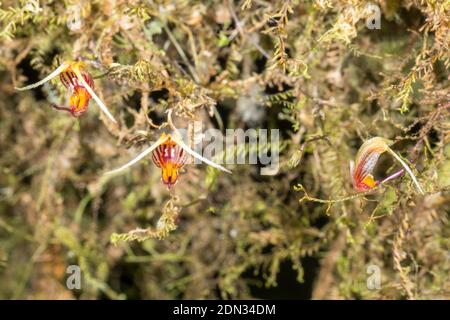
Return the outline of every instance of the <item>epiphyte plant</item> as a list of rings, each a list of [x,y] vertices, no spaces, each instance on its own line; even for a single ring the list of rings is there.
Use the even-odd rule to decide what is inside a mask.
[[[174,135],[162,133],[162,134],[158,140],[126,164],[104,174],[109,175],[118,173],[132,166],[151,153],[152,153],[152,161],[157,167],[161,169],[161,180],[169,189],[176,184],[178,177],[178,170],[183,167],[186,162],[188,154],[211,166],[224,172],[231,173],[231,171],[216,163],[204,157],[193,150],[186,144],[183,141],[181,134],[173,125],[171,119],[171,109],[168,114],[168,121],[174,131]]]
[[[64,61],[61,65],[45,78],[33,84],[20,88],[14,88],[17,90],[22,91],[32,89],[42,85],[47,82],[56,77],[59,76],[61,82],[67,90],[71,91],[71,95],[69,101],[71,106],[65,107],[51,105],[56,109],[70,112],[75,117],[81,116],[87,109],[91,98],[93,98],[97,103],[102,111],[107,115],[109,119],[115,123],[118,123],[98,96],[94,93],[94,83],[91,75],[86,70],[86,64],[82,61]]]
[[[419,192],[419,193],[424,194],[423,190],[409,166],[388,146],[392,143],[387,139],[380,137],[373,137],[362,144],[356,156],[356,165],[352,160],[350,163],[350,173],[352,178],[352,182],[355,189],[362,192],[367,191],[377,186],[402,175],[406,171],[410,176]],[[404,168],[387,177],[382,180],[375,180],[373,174],[372,174],[379,158],[384,152],[387,152],[395,158],[402,166]]]

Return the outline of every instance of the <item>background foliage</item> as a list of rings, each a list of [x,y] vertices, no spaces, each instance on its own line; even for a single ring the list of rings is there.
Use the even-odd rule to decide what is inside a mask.
[[[314,298],[359,299],[450,298],[449,153],[449,1],[376,1],[381,10],[381,30],[366,28],[367,9],[364,1],[165,0],[131,1],[2,1],[0,10],[0,284],[0,298],[162,299],[183,298]],[[128,160],[161,134],[169,107],[175,109],[177,127],[186,128],[195,120],[202,122],[204,128],[280,128],[282,136],[280,170],[276,176],[260,176],[257,165],[232,165],[233,175],[222,174],[203,166],[187,166],[172,193],[160,183],[160,172],[147,160],[120,177],[102,178],[102,173]],[[348,167],[362,142],[375,135],[394,140],[393,149],[410,160],[427,195],[418,196],[409,177],[394,180],[371,194],[332,204],[317,202],[310,198],[337,199],[353,194]],[[97,91],[119,120],[118,126],[110,123],[92,103],[88,113],[77,119],[49,108],[50,103],[65,103],[68,94],[57,80],[31,91],[17,92],[14,87],[38,81],[65,60],[82,59],[88,62],[96,83]],[[83,277],[81,290],[69,291],[65,285],[67,265],[81,265]],[[382,283],[380,290],[368,290],[366,284],[368,264],[381,267]],[[396,165],[386,156],[377,167],[379,177],[393,171]]]

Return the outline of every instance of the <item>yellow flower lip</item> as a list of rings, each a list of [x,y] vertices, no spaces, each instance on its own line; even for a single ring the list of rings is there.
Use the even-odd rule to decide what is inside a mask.
[[[172,186],[176,184],[178,176],[178,169],[184,166],[187,159],[186,153],[176,142],[172,140],[170,135],[168,135],[165,141],[158,146],[152,153],[152,158],[153,162],[157,167],[161,168],[161,176],[162,182],[170,188]]]
[[[69,66],[68,65],[68,69],[70,69],[74,72],[79,72],[83,71],[86,67],[86,64],[82,61],[69,61],[71,62],[67,62]]]

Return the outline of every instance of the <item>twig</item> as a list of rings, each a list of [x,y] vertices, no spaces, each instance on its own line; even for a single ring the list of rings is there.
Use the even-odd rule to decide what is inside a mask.
[[[167,34],[170,40],[176,49],[183,61],[185,63],[189,70],[196,83],[200,83],[199,77],[196,72],[195,70],[190,63],[186,55],[176,39],[171,32],[167,26],[168,25],[163,25],[163,28]]]
[[[409,220],[407,212],[404,212],[400,225],[400,227],[395,238],[392,249],[393,251],[393,255],[394,267],[399,273],[401,281],[402,286],[406,293],[409,300],[414,299],[414,295],[412,290],[413,286],[411,281],[405,272],[401,265],[401,263],[404,259],[401,252],[401,248],[403,244],[404,238],[405,240],[405,235],[409,227]]]

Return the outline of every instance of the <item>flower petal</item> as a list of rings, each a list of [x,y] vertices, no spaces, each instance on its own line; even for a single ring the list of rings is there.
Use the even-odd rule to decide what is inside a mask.
[[[358,166],[361,161],[363,157],[369,153],[377,153],[381,155],[383,153],[389,148],[389,140],[379,137],[374,137],[364,142],[361,146],[356,156],[356,166]]]
[[[389,149],[388,148],[389,153],[398,161],[400,162],[400,163],[411,178],[416,186],[416,187],[421,195],[425,194],[424,190],[423,189],[412,171],[407,164],[403,161],[401,157],[394,152],[393,150]]]
[[[100,108],[110,119],[112,121],[116,124],[117,122],[108,109],[98,96],[97,96],[93,90],[89,85],[84,79],[79,69],[76,69],[72,71],[74,71],[78,79],[83,85],[88,92],[93,98],[96,101]]]
[[[111,171],[105,173],[105,175],[115,174],[120,172],[132,166],[148,155],[160,145],[169,139],[169,137],[164,134],[157,140],[157,141],[138,155],[130,161],[124,165],[118,168]]]
[[[32,89],[42,85],[47,82],[56,77],[61,73],[65,71],[70,65],[70,63],[66,62],[65,62],[62,64],[50,74],[48,76],[41,80],[33,84],[27,85],[29,86],[21,87],[22,88],[15,87],[16,90],[22,91]]]
[[[351,164],[351,172],[352,182],[354,186],[357,190],[364,191],[372,188],[376,186],[378,182],[374,180],[372,173],[380,156],[384,152],[389,149],[389,140],[379,137],[375,137],[370,139],[363,143],[357,153],[356,158],[356,164]]]
[[[398,161],[409,175],[418,189],[419,193],[424,194],[424,191],[412,171],[403,159],[398,155],[389,147],[391,141],[380,137],[374,137],[363,143],[358,152],[356,158],[356,166],[351,162],[351,173],[353,185],[356,189],[361,191],[372,188],[377,185],[381,184],[398,177],[403,174],[403,169],[386,178],[381,181],[382,182],[373,180],[372,172],[381,154],[387,151],[391,155]]]

